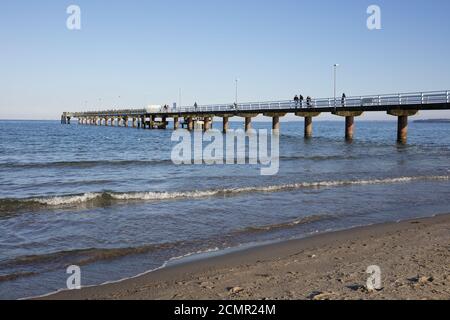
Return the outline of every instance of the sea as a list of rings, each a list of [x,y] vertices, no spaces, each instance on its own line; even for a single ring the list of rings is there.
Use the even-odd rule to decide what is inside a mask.
[[[197,259],[263,244],[310,236],[314,234],[366,225],[437,215],[450,212],[450,125],[445,123],[410,123],[408,144],[396,144],[396,121],[357,121],[354,140],[350,143],[344,140],[344,123],[340,121],[314,121],[314,138],[303,139],[303,122],[282,122],[279,137],[279,170],[276,175],[263,176],[259,164],[174,164],[171,155],[176,142],[172,141],[173,130],[151,130],[71,124],[63,125],[58,121],[0,121],[0,299],[16,299],[39,296],[67,288],[68,266],[77,266],[81,269],[81,286],[97,285],[127,278],[187,260]],[[254,129],[270,129],[271,123],[253,122]],[[231,128],[243,128],[243,121],[231,123]],[[220,129],[222,124],[216,121],[215,128]]]

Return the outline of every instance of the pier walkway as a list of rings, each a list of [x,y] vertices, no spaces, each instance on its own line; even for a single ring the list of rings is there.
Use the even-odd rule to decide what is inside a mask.
[[[132,127],[146,129],[167,129],[168,119],[173,119],[175,131],[180,128],[180,119],[184,119],[184,123],[188,130],[193,130],[199,122],[205,131],[211,128],[213,117],[219,117],[223,119],[223,132],[226,133],[229,127],[229,117],[240,117],[245,119],[245,130],[251,130],[253,118],[261,114],[272,118],[272,130],[280,130],[280,118],[288,114],[294,114],[305,119],[304,133],[306,138],[312,137],[312,119],[323,113],[329,113],[345,118],[345,136],[346,140],[352,140],[354,135],[354,119],[366,112],[385,112],[390,115],[398,117],[397,141],[401,143],[407,143],[408,117],[416,115],[420,110],[450,110],[450,90],[446,91],[420,92],[409,93],[376,95],[340,98],[309,99],[297,102],[292,100],[230,104],[223,104],[194,106],[170,107],[133,109],[75,112],[64,112],[60,119],[63,124],[69,124],[72,118],[78,119],[78,123],[84,125],[96,125]]]

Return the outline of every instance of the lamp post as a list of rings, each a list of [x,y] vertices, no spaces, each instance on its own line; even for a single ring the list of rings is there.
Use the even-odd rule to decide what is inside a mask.
[[[235,80],[235,104],[237,108],[238,100],[238,84],[239,80],[237,77]]]
[[[337,67],[339,67],[339,64],[335,64],[333,65],[334,75],[334,106],[336,109],[336,99],[337,91],[336,93],[337,89],[336,90],[337,82]]]

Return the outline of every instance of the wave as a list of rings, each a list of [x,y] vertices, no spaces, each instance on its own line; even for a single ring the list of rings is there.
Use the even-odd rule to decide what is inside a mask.
[[[291,221],[280,223],[268,225],[258,226],[252,226],[244,228],[240,230],[236,231],[236,233],[251,233],[266,232],[275,230],[292,228],[297,226],[302,225],[308,224],[325,220],[330,219],[334,217],[333,215],[325,214],[317,214],[319,215],[314,215],[302,217],[295,219]]]
[[[280,160],[306,160],[317,161],[338,160],[356,160],[361,158],[361,156],[351,155],[326,155],[306,156],[300,156],[294,155],[292,156],[282,156],[281,155]]]
[[[260,226],[252,226],[237,230],[231,231],[215,239],[196,239],[144,245],[135,247],[113,248],[90,248],[51,252],[44,254],[29,255],[16,257],[12,259],[0,262],[0,268],[4,270],[17,270],[18,269],[31,271],[14,272],[9,274],[0,275],[0,283],[15,280],[20,278],[38,275],[39,273],[63,269],[70,265],[84,266],[90,264],[102,261],[109,261],[124,258],[129,256],[150,254],[154,253],[158,255],[160,251],[169,251],[170,258],[164,258],[165,263],[196,255],[209,253],[241,245],[238,235],[244,235],[253,234],[257,232],[267,232],[280,229],[286,229],[327,219],[334,217],[332,215],[314,215],[298,218],[291,221],[276,224]]]
[[[302,189],[313,189],[350,186],[408,183],[418,181],[446,181],[450,180],[450,176],[446,175],[439,176],[420,176],[362,180],[345,180],[331,181],[305,182],[276,185],[218,189],[187,191],[161,192],[156,191],[138,192],[96,192],[80,194],[75,194],[36,198],[16,199],[0,199],[0,216],[16,212],[25,209],[40,209],[48,207],[70,207],[83,205],[90,206],[104,206],[111,205],[118,202],[149,201],[181,200],[188,199],[196,199],[214,197],[229,197],[247,193],[259,193],[278,192]]]
[[[0,163],[0,169],[28,169],[61,168],[91,168],[101,166],[143,166],[163,164],[170,164],[173,162],[169,159],[162,159],[158,160],[98,160],[94,161],[90,160],[86,161],[81,160],[79,161],[71,161],[49,162],[23,163],[12,162]]]
[[[29,277],[36,275],[38,274],[34,272],[18,272],[16,273],[8,274],[4,275],[0,275],[0,282],[3,282],[15,280],[20,278]]]
[[[165,250],[174,248],[179,245],[183,244],[180,242],[175,242],[171,243],[153,244],[138,247],[118,248],[95,248],[61,251],[46,254],[22,256],[0,263],[1,268],[21,267],[22,268],[29,266],[35,267],[42,264],[48,265],[52,264],[56,266],[68,266],[74,264],[81,266],[99,261],[110,260],[132,255],[146,254],[158,250]],[[0,279],[10,280],[11,274]],[[22,276],[20,273],[18,277]]]

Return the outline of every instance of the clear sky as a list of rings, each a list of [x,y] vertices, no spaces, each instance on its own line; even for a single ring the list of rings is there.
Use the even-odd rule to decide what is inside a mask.
[[[345,91],[347,96],[370,94],[450,89],[450,0],[319,0],[311,1],[289,0],[178,0],[113,0],[48,0],[42,1],[2,0],[0,12],[0,93],[0,119],[57,119],[62,112],[113,107],[142,107],[149,104],[170,104],[176,101],[182,87],[182,105],[234,102],[234,78],[239,77],[239,101],[290,99],[298,93],[315,97],[329,97],[333,96],[332,65],[339,62],[338,93]],[[81,8],[81,30],[73,31],[66,28],[67,6],[75,4]],[[373,4],[380,6],[382,29],[370,31],[366,25],[368,6]],[[450,117],[450,112],[421,113],[421,118]],[[365,119],[390,119],[380,113],[371,115]]]

